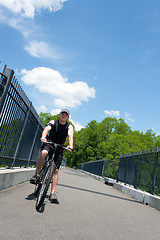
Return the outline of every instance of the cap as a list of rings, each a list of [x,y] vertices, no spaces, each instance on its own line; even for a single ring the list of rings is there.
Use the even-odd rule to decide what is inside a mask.
[[[63,113],[64,112],[68,114],[69,117],[70,113],[69,110],[65,109],[62,109],[60,113]]]

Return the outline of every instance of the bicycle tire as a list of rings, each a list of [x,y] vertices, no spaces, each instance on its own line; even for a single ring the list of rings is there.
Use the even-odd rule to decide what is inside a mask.
[[[42,184],[40,189],[38,193],[38,196],[36,202],[36,210],[39,210],[41,208],[45,198],[50,184],[54,169],[55,166],[54,161],[52,162],[51,163],[47,169],[46,173],[43,180],[42,179]]]
[[[39,183],[36,184],[34,190],[33,195],[34,193],[35,198],[37,196],[42,185],[42,180],[45,170],[46,166],[46,162],[49,160],[49,156],[47,156],[42,168],[39,174],[40,178],[40,179]]]
[[[35,197],[36,196],[37,196],[42,185],[42,178],[44,174],[46,163],[44,163],[42,168],[39,174],[40,178],[40,181],[35,185],[34,192],[33,192]]]
[[[34,196],[37,196],[39,192],[41,187],[41,183],[37,184],[36,185],[34,191]]]

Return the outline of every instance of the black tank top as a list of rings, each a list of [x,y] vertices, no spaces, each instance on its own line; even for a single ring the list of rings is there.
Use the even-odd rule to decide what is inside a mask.
[[[50,138],[48,139],[56,143],[63,144],[65,143],[66,138],[68,135],[68,130],[69,124],[67,121],[65,125],[60,124],[59,121],[60,120],[55,120],[54,124],[50,131],[49,136],[48,138]]]

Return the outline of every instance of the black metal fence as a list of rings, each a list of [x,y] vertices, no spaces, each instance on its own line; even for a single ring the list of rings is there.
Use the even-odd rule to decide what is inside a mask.
[[[126,184],[133,185],[136,189],[138,188],[144,191],[146,191],[152,194],[156,194],[159,195],[160,193],[160,148],[154,148],[147,150],[128,154],[120,156],[118,175],[117,181],[123,182]]]
[[[117,180],[126,184],[132,185],[134,188],[143,190],[148,192],[152,194],[160,195],[160,148],[154,148],[148,150],[122,155],[120,157],[119,163],[109,160],[105,160],[105,159],[89,162],[84,163],[77,166],[79,170],[80,169],[97,175],[105,177],[109,177]]]
[[[110,160],[102,159],[100,160],[99,160],[88,162],[83,163],[78,165],[78,169],[86,171],[96,175],[101,176],[113,178],[117,179],[118,167],[118,163],[116,163]]]
[[[0,73],[0,166],[7,166],[11,168],[18,166],[22,166],[27,167],[36,164],[37,157],[39,153],[40,145],[40,140],[41,134],[44,128],[44,125],[39,116],[32,105],[31,101],[28,98],[18,82],[14,75],[14,70],[10,69],[5,66],[3,73]]]
[[[104,171],[104,167],[105,159],[101,159],[103,160],[92,161],[90,162],[86,162],[82,164],[80,164],[78,165],[78,169],[80,169],[91,173],[94,174],[101,176],[102,176]]]

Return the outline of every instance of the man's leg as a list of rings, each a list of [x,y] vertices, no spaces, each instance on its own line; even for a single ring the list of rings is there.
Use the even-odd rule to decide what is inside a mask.
[[[40,152],[38,159],[37,158],[36,172],[34,176],[30,179],[30,183],[33,184],[37,184],[37,182],[38,182],[40,178],[39,174],[43,165],[44,161],[44,160],[48,154],[48,151],[44,149]]]
[[[57,198],[56,192],[55,192],[58,179],[58,171],[60,170],[56,169],[55,169],[52,177],[52,181],[51,192],[49,197],[49,201],[50,199],[51,203],[54,203],[59,204],[59,202]]]
[[[60,167],[63,155],[61,154],[56,154],[54,160],[57,168],[55,169],[52,177],[52,181],[51,192],[49,199],[52,203],[54,203],[58,204],[59,202],[57,198],[56,194],[55,190],[56,192],[56,186],[58,181],[58,177],[59,167]]]
[[[58,179],[58,173],[59,169],[55,169],[52,177],[52,184],[51,189],[51,193],[54,193],[55,192]]]
[[[36,170],[36,174],[39,174],[43,165],[45,159],[48,154],[48,151],[44,149],[40,152],[38,159],[37,160]]]

